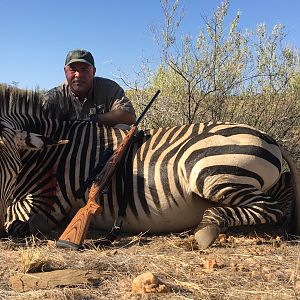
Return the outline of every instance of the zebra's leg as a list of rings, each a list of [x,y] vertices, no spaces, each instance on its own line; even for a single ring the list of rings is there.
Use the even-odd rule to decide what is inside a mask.
[[[45,215],[40,212],[39,213],[35,212],[30,212],[21,200],[9,206],[7,210],[6,217],[5,228],[9,236],[13,238],[22,238],[27,237],[31,235],[36,235],[39,233],[45,234],[49,232],[55,225],[51,224]],[[21,205],[22,211],[20,208]]]
[[[14,220],[6,224],[6,230],[9,236],[13,238],[23,238],[27,237],[31,235],[42,237],[46,234],[49,233],[54,226],[48,223],[46,219],[46,218],[40,214],[33,214],[29,219],[28,221],[16,220]]]
[[[13,238],[24,238],[28,236],[30,236],[30,230],[28,224],[28,222],[26,222],[19,220],[15,220],[9,224],[7,224],[7,230],[8,236],[12,237]]]
[[[245,189],[238,191],[234,191],[234,188],[231,193],[226,192],[227,197],[220,201],[223,206],[209,208],[204,212],[202,221],[196,229],[195,232],[195,237],[201,249],[205,249],[212,245],[217,238],[221,230],[228,227],[247,225],[264,224],[266,223],[277,222],[283,217],[283,212],[278,202],[271,197],[259,191],[255,191],[253,189]]]
[[[12,237],[13,238],[24,238],[33,235],[37,236],[37,235],[49,233],[53,226],[50,226],[47,221],[42,215],[38,214],[31,215],[28,221],[15,220],[7,224],[7,229],[8,235]]]
[[[35,214],[31,216],[30,217],[28,223],[30,231],[30,234],[35,235],[44,234],[49,233],[53,226],[50,225],[47,221],[45,217],[40,214]]]
[[[291,173],[288,171],[286,171],[282,173],[280,178],[277,183],[273,186],[266,192],[269,196],[278,201],[281,208],[283,212],[283,217],[282,221],[283,226],[288,227],[288,232],[289,230],[290,232],[293,227],[292,221],[293,219],[293,214],[295,211],[294,204],[295,206],[295,196],[293,188],[292,183]]]

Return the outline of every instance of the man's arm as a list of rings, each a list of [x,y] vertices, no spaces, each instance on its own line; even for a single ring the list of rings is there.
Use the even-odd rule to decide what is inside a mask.
[[[135,115],[124,110],[118,109],[117,110],[113,110],[109,112],[102,114],[97,115],[97,121],[99,125],[103,125],[112,127],[116,125],[117,124],[125,124],[130,125],[134,124],[136,120]]]
[[[91,119],[94,122],[98,122],[99,125],[103,125],[107,126],[112,127],[118,124],[122,124],[131,125],[135,123],[136,119],[135,111],[130,99],[126,96],[124,91],[122,87],[114,81],[106,78],[98,77],[94,77],[93,92],[94,101],[97,105],[101,105],[105,104],[105,110],[97,112],[96,109],[96,115],[93,115]]]

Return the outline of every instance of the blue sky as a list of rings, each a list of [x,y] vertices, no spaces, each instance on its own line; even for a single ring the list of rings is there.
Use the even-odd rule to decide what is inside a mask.
[[[97,75],[113,79],[119,68],[134,79],[134,71],[140,63],[142,55],[154,61],[158,61],[158,53],[149,26],[154,25],[158,26],[163,23],[163,15],[159,0],[87,0],[83,1],[75,0],[71,1],[59,0],[1,0],[0,5],[1,14],[0,23],[0,49],[1,65],[0,82],[11,84],[14,80],[22,88],[40,88],[49,89],[61,83],[64,79],[63,67],[66,54],[69,50],[79,48],[90,50],[94,54],[97,70]],[[228,18],[229,22],[238,10],[241,11],[240,26],[241,30],[256,28],[257,24],[266,23],[268,30],[272,29],[275,24],[284,23],[288,35],[286,41],[291,45],[300,49],[300,20],[299,16],[300,0],[231,0]],[[203,26],[201,16],[211,16],[216,7],[221,5],[221,0],[181,0],[181,4],[185,6],[185,17],[182,23],[181,31],[195,36]]]

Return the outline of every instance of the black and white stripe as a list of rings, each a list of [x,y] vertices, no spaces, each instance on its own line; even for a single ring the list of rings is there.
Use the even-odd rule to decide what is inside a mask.
[[[176,231],[211,224],[222,227],[278,222],[285,214],[290,199],[291,184],[288,176],[282,177],[282,153],[276,142],[269,136],[247,125],[221,123],[205,123],[149,130],[132,146],[128,161],[126,189],[129,201],[123,228],[128,231],[139,232],[145,230],[156,232]],[[23,150],[13,155],[20,155],[19,169],[13,173],[17,173],[13,192],[13,204],[8,207],[6,225],[7,230],[12,233],[24,232],[22,227],[35,214],[41,215],[45,220],[49,229],[59,224],[66,216],[74,214],[78,208],[85,204],[85,198],[77,198],[77,192],[98,163],[104,150],[108,148],[114,149],[120,144],[126,133],[119,129],[101,127],[87,121],[64,122],[49,120],[38,111],[30,107],[30,102],[19,97],[16,107],[24,107],[23,101],[27,102],[27,107],[8,112],[0,121],[5,130],[5,124],[9,124],[10,128],[27,130],[47,136],[54,140],[69,140],[69,144],[56,146],[38,151]],[[99,200],[103,207],[103,213],[96,218],[94,225],[102,229],[110,229],[118,212],[118,208],[124,192],[124,180],[120,172],[115,175],[106,194],[102,194]],[[7,102],[7,96],[2,96],[0,102]],[[16,152],[13,144],[9,151]],[[10,170],[12,166],[6,165],[4,169]],[[8,185],[2,181],[1,187]],[[89,194],[86,190],[85,197]]]

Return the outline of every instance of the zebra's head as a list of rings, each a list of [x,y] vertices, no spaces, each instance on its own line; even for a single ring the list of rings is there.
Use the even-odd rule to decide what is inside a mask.
[[[21,168],[21,159],[20,152],[24,150],[36,151],[46,148],[44,147],[66,144],[68,140],[55,141],[45,136],[25,131],[16,130],[10,126],[5,125],[3,121],[1,123],[1,116],[0,118],[0,229],[3,224],[6,210],[12,197],[17,176]]]
[[[33,101],[27,101],[33,97],[28,98],[28,94],[12,92],[6,89],[0,91],[0,231],[3,227],[6,210],[12,199],[16,182],[17,175],[18,175],[22,166],[21,155],[21,151],[37,151],[49,146],[54,146],[67,143],[67,140],[55,141],[43,135],[31,132],[32,128],[35,132],[39,132],[37,128],[41,127],[40,108],[35,105]]]

